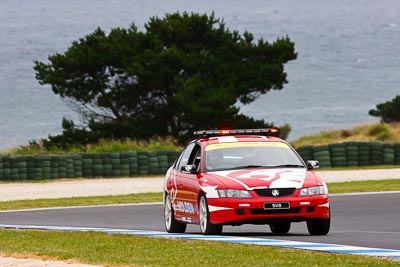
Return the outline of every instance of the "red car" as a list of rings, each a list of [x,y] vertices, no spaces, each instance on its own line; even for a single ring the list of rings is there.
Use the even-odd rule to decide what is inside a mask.
[[[318,161],[304,161],[288,143],[275,136],[279,131],[276,127],[268,129],[214,130],[207,130],[195,132],[199,137],[188,144],[168,171],[165,178],[164,203],[164,219],[167,232],[172,233],[181,233],[185,232],[187,224],[199,224],[201,232],[206,235],[222,233],[223,225],[262,224],[268,224],[272,233],[277,234],[283,234],[289,232],[292,222],[306,222],[308,231],[311,235],[326,235],[330,228],[330,209],[327,185],[311,170],[319,167]]]

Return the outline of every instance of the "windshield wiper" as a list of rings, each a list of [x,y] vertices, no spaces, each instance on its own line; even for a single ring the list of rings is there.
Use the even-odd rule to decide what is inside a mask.
[[[269,168],[269,166],[261,165],[246,165],[242,166],[238,166],[230,169],[239,169],[254,168]]]
[[[270,166],[267,167],[274,168],[286,168],[284,167],[291,168],[305,168],[305,166],[296,164],[284,164],[280,165]]]
[[[226,169],[241,169],[258,168],[269,168],[267,169],[276,168],[304,168],[306,167],[302,165],[292,164],[285,164],[281,165],[246,165],[229,168]]]

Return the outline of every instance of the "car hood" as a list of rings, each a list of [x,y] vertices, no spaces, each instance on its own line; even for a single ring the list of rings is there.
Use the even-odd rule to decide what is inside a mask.
[[[206,176],[212,180],[218,180],[218,184],[224,184],[226,188],[235,189],[242,189],[251,190],[259,188],[298,188],[314,186],[322,183],[318,183],[318,177],[312,172],[305,169],[293,168],[279,168],[277,169],[253,169],[237,170],[223,171],[209,172]]]

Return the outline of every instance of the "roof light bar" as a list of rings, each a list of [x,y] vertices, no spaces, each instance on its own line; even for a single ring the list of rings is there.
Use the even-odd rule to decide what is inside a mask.
[[[279,134],[279,128],[275,127],[271,127],[273,128],[252,129],[242,129],[222,130],[204,130],[196,131],[195,130],[194,135],[198,136],[207,137],[217,136],[232,135],[259,135],[274,136],[278,136]]]

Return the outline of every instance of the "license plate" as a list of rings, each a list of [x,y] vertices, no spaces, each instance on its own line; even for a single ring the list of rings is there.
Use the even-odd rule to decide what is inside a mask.
[[[290,203],[288,202],[265,202],[264,205],[264,209],[266,210],[270,210],[285,209],[289,209],[290,207]]]

